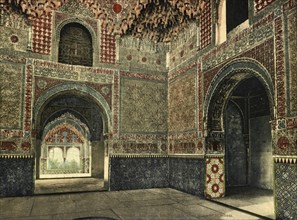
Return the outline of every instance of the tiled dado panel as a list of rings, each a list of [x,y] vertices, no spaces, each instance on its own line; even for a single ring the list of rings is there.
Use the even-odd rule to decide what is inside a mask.
[[[201,197],[203,197],[204,193],[204,184],[205,168],[205,164],[204,159],[200,158],[177,158],[171,157],[173,158],[169,158],[169,181],[170,187],[195,195],[197,195]]]
[[[165,132],[167,129],[167,97],[166,86],[165,82],[155,81],[151,80],[147,81],[140,79],[133,78],[121,77],[120,94],[120,133],[152,133]]]
[[[206,197],[211,198],[223,197],[225,193],[225,179],[224,175],[225,170],[224,165],[224,157],[220,157],[213,156],[206,158],[206,190],[205,195]]]
[[[32,195],[34,190],[33,174],[34,168],[34,159],[31,157],[25,158],[22,156],[6,157],[2,155],[0,158],[0,197],[13,196],[21,196]]]
[[[277,159],[274,165],[275,171],[275,186],[276,208],[276,219],[286,220],[290,220],[297,219],[297,163],[297,159],[294,161]]]
[[[173,80],[169,82],[169,131],[183,131],[193,129],[197,127],[196,120],[196,110],[197,106],[196,95],[196,88],[197,84],[196,82],[197,74],[196,72],[197,70],[195,65],[192,69],[188,70],[185,74],[181,75]]]
[[[42,54],[50,54],[51,50],[51,45],[52,39],[51,41],[52,29],[52,13],[48,13],[47,15],[43,15],[39,18],[35,18],[33,21],[33,27],[32,31],[33,31],[32,37],[32,41],[33,51],[34,52]]]
[[[158,188],[169,187],[168,178],[169,171],[168,166],[168,158],[164,157],[110,157],[110,190],[124,190],[135,189],[154,188]]]

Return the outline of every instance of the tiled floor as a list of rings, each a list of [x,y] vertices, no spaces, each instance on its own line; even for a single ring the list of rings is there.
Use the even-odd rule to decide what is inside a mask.
[[[106,217],[121,220],[185,220],[200,219],[207,220],[230,219],[242,220],[249,219],[261,219],[254,216],[219,205],[173,189],[166,188],[162,189],[152,189],[104,192],[89,192],[49,195],[43,195],[28,197],[20,197],[0,198],[0,219],[15,219],[36,220],[55,219],[59,220],[80,218],[87,217]]]

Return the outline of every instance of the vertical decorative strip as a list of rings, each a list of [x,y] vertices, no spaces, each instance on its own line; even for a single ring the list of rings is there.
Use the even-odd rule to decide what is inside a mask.
[[[277,17],[274,22],[275,22],[275,38],[276,68],[276,81],[277,101],[277,118],[281,118],[285,117],[286,109],[285,87],[285,72],[284,53],[283,36],[284,30],[283,25],[283,21],[282,17]]]
[[[223,197],[225,193],[225,181],[224,160],[224,156],[217,156],[213,155],[206,158],[206,195],[204,195],[208,198],[214,198]]]
[[[203,82],[202,65],[199,61],[198,66],[198,132],[202,132],[203,128]]]
[[[118,138],[119,128],[119,82],[119,72],[116,72],[114,76],[114,86],[113,103],[113,134],[115,138]]]
[[[200,28],[201,33],[200,44],[201,50],[211,44],[211,36],[212,35],[211,31],[212,25],[211,6],[211,2],[212,1],[208,0],[205,5],[205,9],[203,10],[201,19]]]
[[[28,64],[26,67],[26,73],[25,84],[26,82],[25,89],[25,103],[24,108],[25,106],[24,113],[24,119],[23,128],[24,132],[27,132],[31,130],[31,121],[32,109],[31,105],[32,101],[32,88],[33,72],[33,68],[32,64]]]

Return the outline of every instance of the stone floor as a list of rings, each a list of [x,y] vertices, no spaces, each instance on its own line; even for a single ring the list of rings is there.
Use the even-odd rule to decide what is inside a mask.
[[[275,218],[274,217],[274,208],[273,191],[271,190],[261,189],[252,187],[242,186],[241,187],[237,187],[227,188],[227,192],[225,197],[213,200],[223,204],[234,207],[254,213],[259,214],[257,215],[265,216],[271,219]]]
[[[29,197],[16,197],[0,198],[0,219],[14,219],[37,220],[55,219],[59,220],[68,219],[106,219],[108,218],[122,220],[190,220],[199,219],[208,220],[231,219],[242,220],[263,219],[234,209],[209,201],[173,189],[165,188],[163,189],[152,189],[105,192],[87,192],[47,195],[37,195]]]

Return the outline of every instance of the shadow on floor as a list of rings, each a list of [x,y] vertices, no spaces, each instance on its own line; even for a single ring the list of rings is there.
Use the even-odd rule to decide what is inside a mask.
[[[104,180],[102,179],[90,178],[71,178],[67,179],[39,179],[35,181],[35,189],[34,194],[49,194],[58,193],[77,192],[100,191],[106,190],[104,187]]]
[[[230,207],[234,207],[248,212],[256,214],[256,215],[265,217],[268,219],[275,219],[274,208],[273,190],[262,189],[246,186],[241,186],[239,187],[231,187],[226,189],[226,196],[222,198],[213,199],[213,201],[226,205]]]

